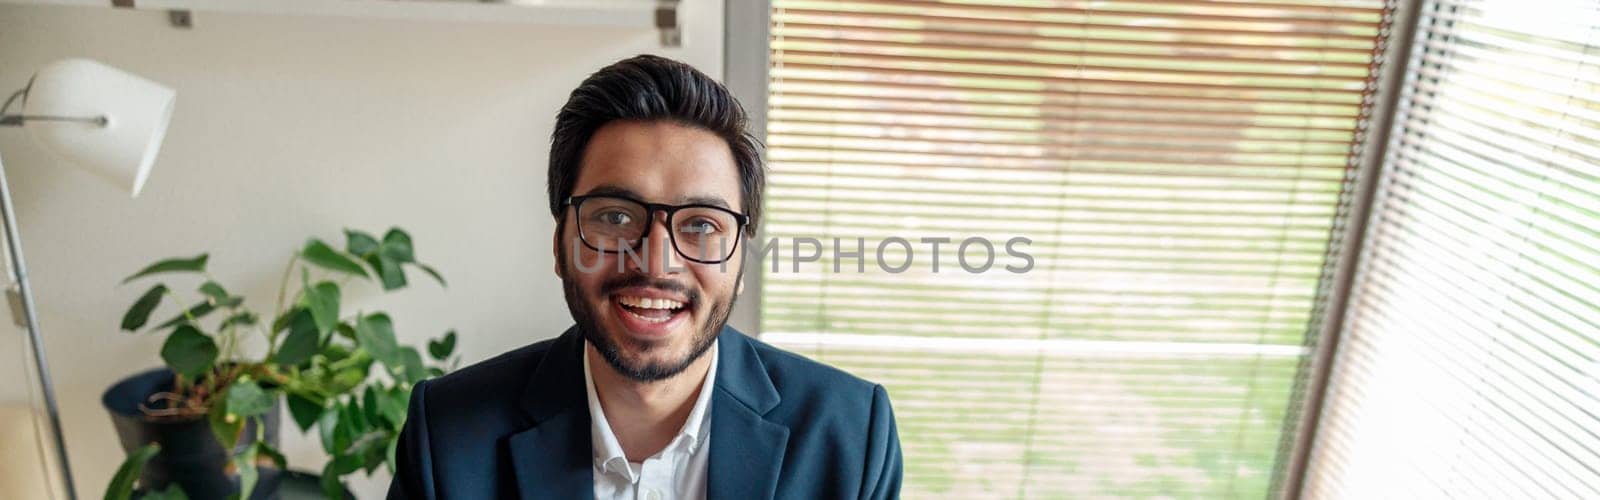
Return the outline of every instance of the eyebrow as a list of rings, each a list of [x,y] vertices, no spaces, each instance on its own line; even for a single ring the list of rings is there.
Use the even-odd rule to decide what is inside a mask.
[[[603,184],[588,191],[583,195],[599,195],[620,196],[644,201],[645,197],[630,189],[612,184]],[[683,204],[709,205],[731,210],[730,206],[724,199],[714,196],[698,195],[694,196],[679,197],[678,203]]]

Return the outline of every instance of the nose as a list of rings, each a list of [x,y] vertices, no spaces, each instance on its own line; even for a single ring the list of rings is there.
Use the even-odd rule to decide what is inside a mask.
[[[644,246],[639,249],[640,254],[645,260],[642,269],[634,259],[625,259],[629,267],[636,269],[649,276],[656,277],[663,277],[677,274],[685,270],[685,263],[678,254],[671,240],[670,228],[667,223],[665,212],[656,211],[651,214],[651,222],[647,229],[644,240]]]

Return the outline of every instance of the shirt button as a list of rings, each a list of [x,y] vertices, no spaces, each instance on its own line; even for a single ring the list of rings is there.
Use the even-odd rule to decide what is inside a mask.
[[[646,500],[661,500],[662,496],[659,490],[650,489],[646,493]]]

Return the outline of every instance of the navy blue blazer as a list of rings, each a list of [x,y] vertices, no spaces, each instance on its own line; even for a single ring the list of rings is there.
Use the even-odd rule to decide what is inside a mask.
[[[415,386],[396,454],[397,471],[388,493],[390,499],[576,499],[593,497],[590,419],[582,369],[583,339],[574,326],[558,337],[530,345]],[[830,367],[752,339],[728,326],[719,335],[719,364],[711,404],[711,433],[706,497],[711,500],[861,498],[898,498],[902,475],[901,453],[893,413],[884,388]]]

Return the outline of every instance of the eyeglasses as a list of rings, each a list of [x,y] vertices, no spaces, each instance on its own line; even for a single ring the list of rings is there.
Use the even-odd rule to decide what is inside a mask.
[[[669,239],[677,253],[686,260],[704,264],[717,264],[730,259],[737,249],[743,227],[749,223],[749,216],[722,207],[701,204],[671,205],[648,203],[621,196],[609,195],[583,195],[568,197],[562,205],[573,207],[576,214],[577,228],[581,240],[590,249],[605,253],[621,253],[624,246],[632,250],[638,248],[650,231],[654,213],[660,211],[666,213],[666,225],[669,229]]]

